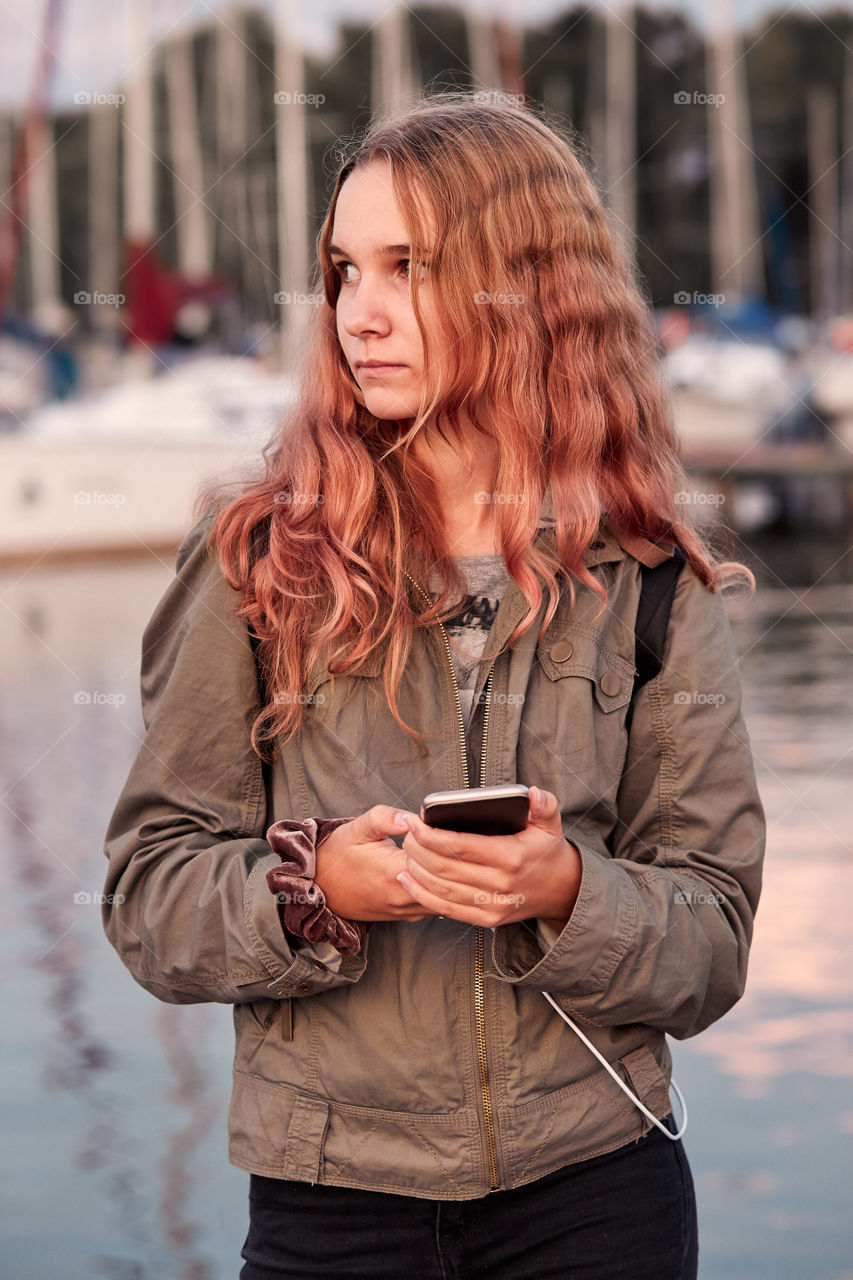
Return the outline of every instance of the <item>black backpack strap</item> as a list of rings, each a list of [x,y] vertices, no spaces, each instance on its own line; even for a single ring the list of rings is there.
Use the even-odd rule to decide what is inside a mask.
[[[635,664],[637,671],[634,684],[634,692],[658,674],[661,668],[668,623],[678,578],[686,559],[682,549],[675,544],[672,557],[653,567],[641,566],[642,581],[640,598],[635,625]]]
[[[251,625],[248,628],[250,642],[255,662],[256,675],[258,690],[259,706],[264,708],[269,700],[269,696],[266,687],[266,685],[260,662],[259,651],[260,640]]]

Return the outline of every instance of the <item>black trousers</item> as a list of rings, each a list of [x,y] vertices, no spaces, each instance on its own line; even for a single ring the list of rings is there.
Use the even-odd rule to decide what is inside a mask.
[[[698,1248],[696,1206],[692,1176],[681,1141],[671,1142],[654,1127],[645,1137],[604,1155],[573,1164],[522,1187],[500,1191],[469,1201],[436,1200],[250,1175],[250,1227],[241,1255],[245,1261],[239,1280],[346,1280],[466,1280],[470,1277],[492,1277],[496,1280],[696,1280]],[[671,1116],[664,1122],[674,1132]]]

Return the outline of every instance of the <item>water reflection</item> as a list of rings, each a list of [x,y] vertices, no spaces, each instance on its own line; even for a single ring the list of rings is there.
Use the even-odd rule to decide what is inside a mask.
[[[171,561],[84,568],[42,569],[0,576],[7,625],[0,633],[0,739],[5,781],[6,858],[0,866],[0,913],[7,983],[4,1008],[15,1039],[0,1073],[0,1090],[23,1117],[7,1145],[7,1160],[27,1170],[5,1233],[17,1280],[61,1274],[69,1280],[106,1276],[113,1280],[222,1280],[235,1274],[244,1232],[244,1178],[226,1165],[225,1140],[231,1041],[230,1010],[220,1006],[162,1006],[135,985],[103,939],[96,896],[103,884],[102,832],[139,742],[138,659],[143,626],[172,574]],[[853,860],[851,856],[853,586],[835,584],[797,592],[764,587],[757,600],[730,603],[745,690],[745,708],[769,825],[768,856],[746,996],[723,1021],[677,1049],[704,1089],[689,1150],[711,1222],[716,1197],[724,1197],[729,1238],[743,1234],[744,1258],[760,1247],[762,1262],[736,1267],[712,1233],[703,1246],[708,1279],[770,1274],[804,1280],[842,1276],[847,1254],[827,1226],[827,1196],[843,1182],[830,1168],[791,1198],[784,1153],[819,1170],[826,1157],[817,1134],[832,1131],[848,1145],[853,1137],[853,1110],[831,1087],[853,1076]],[[702,1122],[715,1090],[753,1101],[738,1134],[742,1156],[720,1153]],[[45,1235],[42,1208],[46,1195],[60,1217],[50,1244]],[[789,1246],[794,1227],[803,1241],[801,1257]]]
[[[22,946],[24,962],[40,977],[38,1006],[23,1007],[12,992],[6,1015],[16,1012],[39,1042],[30,1064],[38,1076],[32,1091],[50,1110],[50,1095],[63,1094],[74,1102],[69,1158],[72,1169],[88,1181],[87,1208],[113,1246],[79,1261],[79,1275],[102,1275],[113,1279],[170,1274],[178,1280],[210,1280],[216,1274],[202,1240],[206,1227],[193,1219],[189,1204],[194,1177],[189,1160],[222,1112],[222,1097],[213,1094],[203,1060],[205,1008],[188,1020],[180,1008],[156,1004],[140,992],[160,1046],[158,1055],[168,1075],[161,1099],[171,1112],[157,1165],[160,1251],[168,1261],[152,1273],[152,1182],[143,1166],[150,1156],[125,1122],[138,1090],[135,1046],[121,1039],[116,1025],[97,1008],[106,986],[134,984],[117,961],[102,975],[110,952],[101,932],[99,898],[105,868],[101,846],[105,820],[140,738],[135,652],[139,646],[141,612],[151,608],[169,575],[169,566],[147,566],[138,572],[125,566],[91,572],[31,572],[19,580],[8,574],[1,595],[15,623],[3,632],[2,759],[6,787],[3,803],[11,857],[4,861],[4,902],[13,904],[16,945]],[[45,1269],[22,1254],[17,1275],[44,1276]]]
[[[158,1011],[155,1024],[175,1081],[170,1095],[184,1116],[182,1127],[171,1135],[160,1169],[161,1181],[161,1211],[164,1236],[170,1245],[177,1264],[175,1275],[182,1280],[212,1280],[213,1272],[208,1261],[196,1251],[203,1229],[191,1220],[187,1204],[193,1175],[189,1160],[220,1116],[220,1100],[211,1093],[208,1075],[204,1068],[200,1042],[195,1029],[191,1032],[179,1006],[163,1005]]]
[[[853,1076],[853,943],[849,907],[853,890],[853,826],[849,817],[853,771],[851,659],[853,652],[853,587],[837,585],[796,592],[763,588],[757,613],[742,601],[732,611],[733,627],[740,652],[747,716],[761,794],[768,817],[768,843],[763,892],[757,917],[746,995],[733,1012],[690,1044],[696,1052],[713,1055],[719,1069],[735,1077],[743,1095],[763,1096],[774,1077],[801,1071],[834,1076]]]
[[[110,1216],[120,1223],[127,1242],[144,1243],[143,1211],[134,1171],[133,1150],[116,1143],[124,1101],[112,1082],[116,1066],[115,1055],[105,1037],[96,1033],[85,1007],[88,987],[96,971],[82,914],[93,910],[79,884],[80,849],[73,836],[53,845],[45,836],[52,823],[45,817],[43,775],[32,768],[21,769],[20,723],[13,730],[8,721],[2,727],[3,778],[12,780],[3,799],[12,856],[7,865],[11,880],[4,895],[15,904],[18,925],[27,937],[26,960],[43,978],[43,1000],[38,1009],[41,1038],[47,1038],[50,1051],[35,1063],[45,1092],[63,1091],[75,1098],[76,1110],[74,1166],[87,1175],[96,1176],[99,1195],[109,1202]],[[60,794],[81,795],[76,778],[71,786],[56,788]],[[4,698],[5,721],[10,709],[8,698]],[[33,1010],[16,1010],[32,1020]],[[61,770],[53,773],[54,784],[61,781]]]

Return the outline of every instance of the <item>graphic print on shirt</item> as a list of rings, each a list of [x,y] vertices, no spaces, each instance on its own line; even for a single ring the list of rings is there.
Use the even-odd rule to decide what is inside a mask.
[[[455,613],[443,623],[450,640],[452,660],[465,724],[469,723],[474,691],[478,679],[481,657],[509,579],[505,563],[501,555],[455,557],[471,590]],[[466,652],[459,652],[457,645]]]

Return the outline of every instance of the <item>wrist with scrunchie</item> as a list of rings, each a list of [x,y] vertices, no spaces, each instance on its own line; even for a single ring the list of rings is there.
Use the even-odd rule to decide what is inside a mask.
[[[277,897],[282,908],[284,926],[288,932],[313,943],[328,942],[343,956],[356,956],[362,948],[369,924],[337,915],[328,907],[322,890],[314,879],[316,872],[316,850],[325,838],[351,818],[323,819],[308,818],[304,821],[285,819],[277,821],[267,830],[266,837],[272,848],[282,859],[281,865],[268,872],[266,878],[269,889]]]

